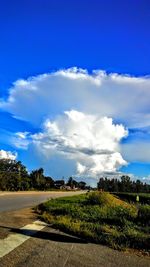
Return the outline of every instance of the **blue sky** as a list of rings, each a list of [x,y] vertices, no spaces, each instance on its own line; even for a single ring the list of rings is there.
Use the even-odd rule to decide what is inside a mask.
[[[149,9],[150,4],[149,0],[133,1],[101,1],[95,0],[91,1],[85,0],[80,1],[42,0],[11,1],[7,0],[1,3],[0,14],[0,99],[0,150],[17,152],[19,160],[26,164],[29,170],[43,166],[48,174],[58,178],[63,176],[76,175],[95,179],[106,170],[111,173],[126,172],[139,177],[145,177],[149,182],[150,166],[150,155],[148,151],[150,146],[150,118],[148,98],[150,94],[150,80],[148,76],[150,71],[150,35],[149,31],[150,21]],[[68,134],[78,135],[78,140],[68,138]],[[81,125],[88,120],[91,126],[85,124],[82,129]],[[9,95],[12,95],[13,103],[10,103]],[[84,140],[81,132],[86,136]],[[112,118],[112,123],[107,119]],[[110,131],[114,132],[110,137]]]

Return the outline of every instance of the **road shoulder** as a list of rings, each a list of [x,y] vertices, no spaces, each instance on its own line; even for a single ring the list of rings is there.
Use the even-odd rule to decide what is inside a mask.
[[[37,220],[37,215],[34,211],[34,209],[30,208],[26,208],[20,210],[8,212],[1,212],[0,215],[0,239],[4,239],[5,238],[11,233],[11,229],[15,228],[19,228],[18,229],[26,225],[31,223],[36,220]]]

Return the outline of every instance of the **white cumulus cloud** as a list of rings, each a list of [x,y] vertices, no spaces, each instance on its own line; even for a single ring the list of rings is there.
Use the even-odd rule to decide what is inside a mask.
[[[41,124],[46,118],[53,117],[60,114],[66,110],[74,109],[83,112],[93,114],[97,114],[100,116],[107,116],[120,121],[128,127],[142,127],[150,125],[150,107],[149,103],[150,95],[150,77],[134,77],[127,75],[121,75],[114,73],[107,74],[106,72],[98,70],[89,74],[87,70],[75,68],[67,69],[32,77],[26,80],[17,80],[9,91],[9,97],[6,99],[1,99],[0,104],[1,109],[9,112],[14,116],[30,122],[37,125]]]
[[[15,117],[26,121],[41,129],[41,130],[33,135],[27,132],[20,132],[13,135],[12,141],[18,149],[26,149],[28,154],[28,146],[36,147],[38,151],[41,151],[47,160],[55,155],[76,162],[77,172],[81,175],[89,174],[94,176],[101,172],[115,173],[122,166],[126,164],[126,160],[131,161],[141,160],[149,162],[149,155],[147,147],[149,147],[149,140],[146,144],[139,140],[135,143],[120,144],[121,140],[128,135],[126,128],[142,128],[147,129],[150,125],[150,107],[149,103],[150,95],[150,76],[136,77],[114,73],[107,74],[105,71],[98,70],[94,70],[90,73],[86,70],[75,68],[64,69],[49,73],[31,77],[26,80],[17,80],[9,90],[8,98],[0,99],[0,109],[9,112]]]
[[[33,135],[29,135],[30,143],[37,147],[39,152],[44,154],[48,158],[57,153],[61,155],[76,162],[77,168],[77,173],[80,175],[86,175],[95,177],[101,173],[106,172],[113,172],[117,171],[120,167],[127,164],[125,160],[122,157],[119,151],[120,149],[119,144],[122,138],[126,137],[128,133],[126,129],[122,125],[114,124],[111,118],[103,117],[99,117],[99,116],[87,114],[74,110],[64,112],[64,115],[59,116],[54,120],[52,121],[48,119],[44,123],[42,131]],[[22,133],[17,135],[19,135],[23,143],[29,141],[25,139],[25,135]]]
[[[15,153],[9,152],[11,151],[0,150],[0,159],[6,159],[15,160],[17,156],[17,154]]]

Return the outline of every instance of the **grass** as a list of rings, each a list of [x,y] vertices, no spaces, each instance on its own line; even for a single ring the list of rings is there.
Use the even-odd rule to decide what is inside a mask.
[[[150,193],[128,193],[122,192],[124,193],[113,193],[113,194],[121,199],[129,202],[136,203],[136,197],[138,194],[139,198],[139,202],[142,204],[150,204]]]
[[[93,192],[86,195],[81,195],[70,197],[65,197],[52,200],[38,206],[37,209],[41,217],[47,222],[51,224],[56,228],[75,235],[79,237],[85,238],[90,241],[107,245],[115,249],[124,250],[122,249],[131,248],[138,249],[143,251],[150,252],[150,205],[136,205],[128,203],[111,194],[104,192]]]

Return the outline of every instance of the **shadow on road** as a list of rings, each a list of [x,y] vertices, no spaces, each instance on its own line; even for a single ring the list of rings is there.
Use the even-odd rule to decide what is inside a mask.
[[[15,233],[22,234],[28,236],[34,236],[36,238],[48,240],[59,242],[70,243],[88,243],[84,240],[73,236],[67,235],[64,233],[59,233],[44,231],[38,231],[38,232],[35,230],[21,229],[9,227],[4,226],[0,226],[0,228],[7,229],[9,230],[9,233]]]

